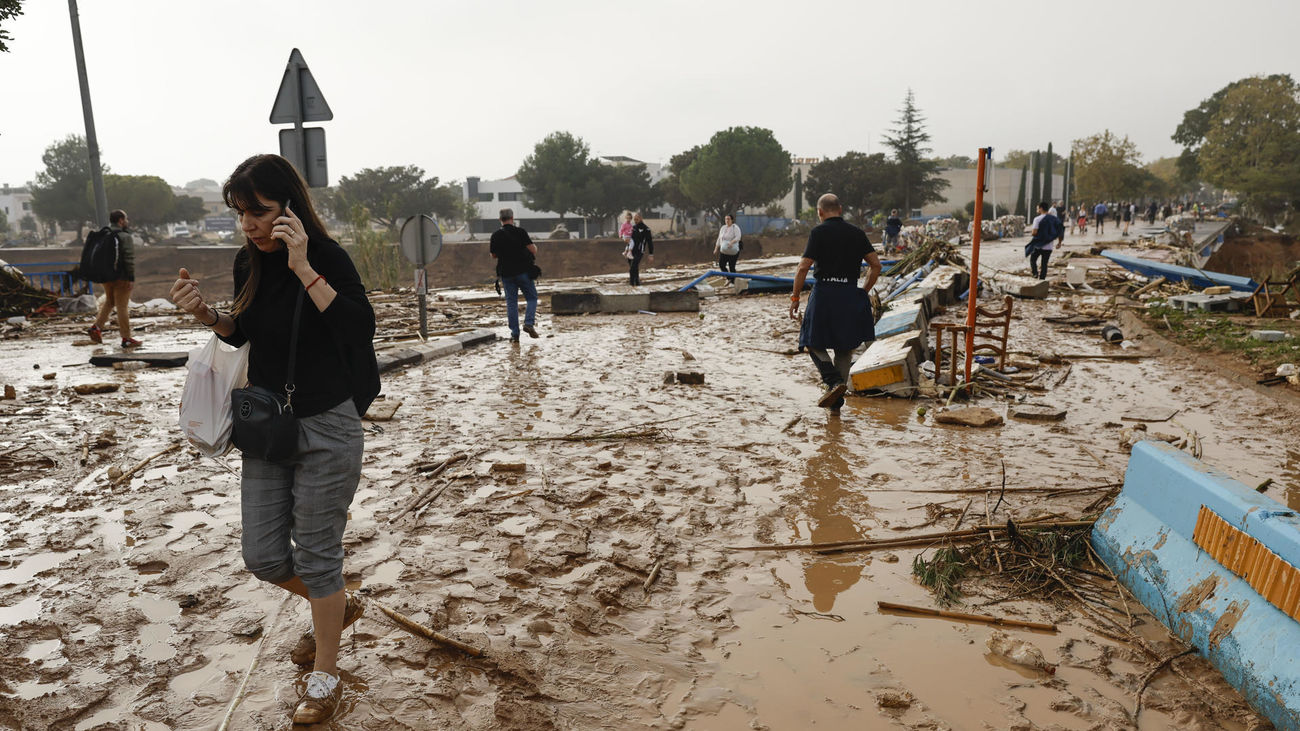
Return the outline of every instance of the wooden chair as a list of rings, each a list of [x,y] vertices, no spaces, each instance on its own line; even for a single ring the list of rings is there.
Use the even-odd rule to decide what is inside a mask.
[[[1291,273],[1286,281],[1278,282],[1262,282],[1253,293],[1252,298],[1257,317],[1288,317],[1293,307],[1300,307],[1300,268]],[[1297,301],[1297,305],[1291,305],[1287,300],[1288,294],[1294,294]]]
[[[1009,335],[1009,325],[1012,317],[1013,297],[1007,294],[1004,301],[1004,307],[1000,310],[991,310],[981,306],[976,307],[974,352],[989,351],[999,356],[998,371],[1006,370],[1007,346]]]

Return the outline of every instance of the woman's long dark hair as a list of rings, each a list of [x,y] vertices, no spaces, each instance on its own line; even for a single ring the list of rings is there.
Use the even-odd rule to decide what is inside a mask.
[[[283,204],[289,203],[292,211],[302,222],[310,243],[328,238],[325,228],[315,209],[305,181],[289,161],[279,155],[261,154],[248,158],[237,167],[224,184],[222,193],[225,204],[233,210],[256,214],[265,213],[268,209],[260,203],[258,196]],[[237,294],[231,315],[236,315],[245,310],[252,301],[260,280],[262,252],[246,236],[244,246],[247,251],[249,271],[245,285]]]

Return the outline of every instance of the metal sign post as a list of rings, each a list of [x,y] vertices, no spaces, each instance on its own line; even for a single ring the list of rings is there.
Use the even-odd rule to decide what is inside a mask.
[[[427,339],[427,267],[440,256],[443,241],[442,233],[436,221],[426,214],[419,214],[408,219],[403,223],[400,232],[400,245],[404,256],[416,266],[415,275],[415,287],[418,301],[420,333],[422,339]]]
[[[970,284],[968,292],[968,308],[966,324],[965,361],[964,373],[966,388],[971,386],[974,340],[976,325],[980,248],[982,236],[982,208],[986,167],[986,160],[991,158],[992,148],[988,148],[980,148],[977,169],[977,185],[975,195],[975,206],[972,233],[972,255],[970,265]]]
[[[303,128],[303,122],[332,120],[333,115],[301,53],[295,48],[291,53],[270,116],[270,122],[274,124],[293,123],[293,129],[280,131],[280,154],[293,163],[311,187],[326,187],[328,182],[323,128]]]

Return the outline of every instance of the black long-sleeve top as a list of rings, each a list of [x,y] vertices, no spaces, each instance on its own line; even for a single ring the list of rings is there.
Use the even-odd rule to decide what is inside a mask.
[[[352,397],[361,415],[379,391],[379,376],[372,343],[375,330],[375,317],[359,276],[349,256],[336,242],[327,239],[310,241],[307,257],[311,266],[338,294],[323,312],[305,294],[300,319],[292,401],[295,415],[305,417],[325,412]],[[220,339],[236,347],[249,342],[248,382],[283,395],[286,380],[293,315],[297,298],[304,288],[297,275],[287,266],[288,254],[284,248],[269,254],[244,248],[236,256],[234,267],[234,289],[237,296],[249,278],[249,256],[260,257],[261,273],[254,297],[248,307],[234,318],[236,332]]]
[[[653,256],[654,252],[653,237],[651,230],[644,222],[638,222],[633,226],[632,233],[633,256],[645,254]]]

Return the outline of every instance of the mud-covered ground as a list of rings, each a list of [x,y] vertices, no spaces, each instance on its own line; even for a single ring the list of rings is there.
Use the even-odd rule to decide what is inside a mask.
[[[881,613],[877,600],[933,607],[933,597],[910,576],[915,549],[840,555],[730,551],[728,546],[893,537],[950,529],[966,504],[963,526],[1048,515],[1076,518],[1096,497],[1010,492],[992,514],[1005,465],[1007,487],[1079,487],[1117,482],[1127,460],[1120,438],[1129,410],[1176,406],[1174,418],[1151,429],[1199,435],[1205,460],[1251,485],[1273,478],[1272,497],[1300,508],[1300,450],[1295,443],[1296,410],[1204,370],[1194,357],[1173,355],[1048,365],[1038,382],[1056,386],[1029,399],[1069,410],[1063,423],[1019,422],[981,430],[935,424],[936,402],[853,396],[838,416],[814,406],[820,391],[807,355],[792,355],[796,325],[786,318],[786,296],[721,296],[705,299],[700,314],[540,316],[541,339],[508,344],[500,303],[434,302],[438,326],[494,325],[504,339],[384,376],[384,399],[403,401],[392,421],[368,424],[366,460],[346,539],[348,584],[417,621],[487,651],[475,660],[397,629],[374,608],[343,637],[344,705],[329,729],[853,728],[972,729],[1251,729],[1267,725],[1195,654],[1177,659],[1145,688],[1140,723],[1133,720],[1137,692],[1155,661],[1131,644],[1090,632],[1071,600],[1026,598],[985,607],[976,581],[965,610],[1060,624],[1060,633],[1015,632],[1060,667],[1051,677],[990,654],[988,626]],[[109,467],[125,469],[179,441],[175,417],[185,369],[113,370],[84,365],[95,347],[74,345],[88,323],[73,320],[36,325],[0,343],[0,380],[15,387],[18,398],[0,403],[0,729],[214,729],[286,729],[303,672],[287,656],[310,620],[305,604],[251,578],[239,559],[238,453],[220,463],[183,448],[157,457],[123,484],[109,485]],[[1043,321],[1105,300],[1063,295],[1016,303],[1011,342],[1021,356],[1104,352],[1098,336]],[[197,347],[206,334],[178,317],[141,319],[150,351]],[[392,297],[381,299],[381,338],[408,335],[411,311]],[[1164,655],[1182,650],[1130,597],[1139,635]],[[432,480],[416,469],[462,452],[472,455]],[[665,371],[702,371],[704,385],[664,384]],[[77,396],[72,386],[95,382],[119,384],[116,392]],[[443,491],[425,507],[391,519],[429,488]],[[978,403],[1004,413],[1007,404],[987,397]],[[1126,333],[1143,353],[1143,333]]]

